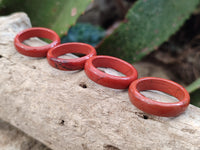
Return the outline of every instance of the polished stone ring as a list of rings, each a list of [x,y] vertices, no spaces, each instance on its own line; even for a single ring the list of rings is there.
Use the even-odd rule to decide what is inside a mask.
[[[88,59],[85,65],[85,72],[90,79],[99,84],[108,87],[118,89],[124,89],[128,88],[131,82],[137,79],[138,75],[137,71],[132,65],[125,61],[118,58],[109,56],[99,55],[100,56],[95,56]],[[98,67],[102,67],[115,69],[116,71],[120,72],[126,76],[117,76],[108,74],[103,72],[96,68]]]
[[[178,116],[179,115],[185,111],[188,106],[190,102],[190,98],[189,94],[185,88],[178,84],[172,81],[165,79],[153,77],[146,77],[135,80],[133,83],[132,82],[129,88],[129,96],[131,103],[141,110],[147,113],[159,116],[170,117]],[[180,101],[172,103],[159,102],[146,97],[141,94],[140,91],[144,91],[146,90],[157,90],[168,94],[175,97]]]
[[[55,47],[55,46],[60,44],[60,38],[57,34],[57,33],[52,30],[46,28],[38,27],[35,27],[31,28],[24,30],[16,35],[15,40],[14,38],[14,43],[15,47],[19,53],[20,53],[27,56],[34,57],[46,57],[47,53],[51,48]],[[53,41],[49,44],[44,46],[34,47],[23,44],[22,42],[30,38],[32,37],[45,38]]]
[[[86,61],[91,57],[96,55],[96,51],[94,47],[88,44],[76,42],[70,42],[72,43],[67,43],[61,44],[55,47],[48,51],[47,58],[48,61],[51,66],[58,69],[68,71],[78,70],[83,69]],[[85,56],[77,58],[71,59],[67,59],[59,58],[59,56],[60,56],[68,53],[75,53],[84,54]]]

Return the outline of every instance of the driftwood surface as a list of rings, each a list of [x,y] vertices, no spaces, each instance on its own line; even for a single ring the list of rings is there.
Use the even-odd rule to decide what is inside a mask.
[[[0,150],[51,150],[44,145],[32,138],[28,136],[24,133],[21,131],[17,129],[11,125],[1,120],[0,121]]]
[[[15,35],[23,29],[31,27],[30,19],[23,13],[17,13],[10,16],[4,17],[0,17],[0,67],[1,71],[0,78],[0,118],[16,127],[55,150],[76,149],[94,150],[111,149],[115,150],[148,149],[200,149],[200,109],[194,106],[190,105],[188,109],[182,115],[172,118],[158,117],[146,114],[134,107],[129,100],[127,90],[117,90],[104,87],[97,84],[92,81],[85,75],[84,71],[76,71],[70,72],[58,70],[50,66],[45,58],[33,58],[24,56],[18,53],[13,46],[13,42]],[[42,44],[39,40],[34,43]]]

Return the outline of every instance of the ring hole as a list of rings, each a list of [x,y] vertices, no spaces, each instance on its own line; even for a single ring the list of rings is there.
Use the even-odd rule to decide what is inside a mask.
[[[57,58],[68,59],[73,59],[86,56],[86,54],[78,53],[67,53],[65,54],[60,56]]]
[[[41,40],[49,44],[53,42],[52,40],[45,38],[38,38]]]
[[[116,76],[127,76],[123,74],[124,73],[119,72],[116,70],[111,68],[97,67],[97,69],[105,73]]]
[[[84,83],[80,83],[79,86],[85,89],[86,87],[87,89],[87,85]]]
[[[101,71],[103,71],[103,72],[113,76],[120,76],[122,77],[127,76],[131,76],[136,73],[136,71],[132,65],[120,59],[114,57],[108,56],[97,56],[92,59],[92,63],[94,67]]]
[[[47,45],[53,42],[54,41],[44,38],[43,38],[32,37],[22,42],[24,44],[28,46],[34,47],[38,47]]]
[[[176,98],[175,97],[163,92],[155,90],[147,90],[145,91],[140,91],[141,94],[146,97],[152,100],[165,103],[174,103],[180,101]]]
[[[1,58],[4,56],[0,55],[0,59]]]

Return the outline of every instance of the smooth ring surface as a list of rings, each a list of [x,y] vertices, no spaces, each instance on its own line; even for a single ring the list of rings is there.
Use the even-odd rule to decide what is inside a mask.
[[[128,87],[132,81],[136,80],[138,75],[137,72],[137,71],[132,65],[127,62],[115,57],[99,55],[100,56],[95,56],[90,58],[86,63],[85,66],[85,71],[88,77],[95,82],[104,86],[117,89],[124,89],[128,88]],[[108,74],[103,72],[98,69],[97,68],[97,67],[101,67],[110,68],[117,70],[117,71],[122,73],[127,76],[117,76]]]
[[[91,57],[96,55],[96,51],[94,47],[88,44],[76,42],[73,42],[69,43],[65,43],[57,46],[48,51],[47,58],[48,61],[50,65],[57,69],[69,71],[83,69],[86,61],[87,60]],[[60,56],[65,54],[67,53],[78,53],[85,54],[85,56],[78,58],[73,59],[69,59],[57,58]]]
[[[134,81],[129,87],[129,96],[131,103],[141,110],[147,113],[159,116],[168,117],[172,117],[177,116],[184,112],[188,106],[190,102],[190,98],[189,94],[185,88],[178,84],[172,81],[165,79],[153,77],[145,77]],[[144,91],[147,90],[157,90],[168,94],[175,97],[180,101],[172,103],[159,102],[148,98],[139,93],[141,92],[139,91]]]
[[[46,28],[38,27],[33,27],[35,28],[31,28],[24,30],[16,35],[14,42],[14,44],[18,52],[24,55],[34,57],[46,57],[48,50],[57,45],[60,44],[60,39],[56,32],[55,32],[52,30]],[[28,39],[32,37],[34,37],[45,38],[53,41],[53,42],[47,45],[38,47],[33,47],[26,45],[22,43],[23,41]]]

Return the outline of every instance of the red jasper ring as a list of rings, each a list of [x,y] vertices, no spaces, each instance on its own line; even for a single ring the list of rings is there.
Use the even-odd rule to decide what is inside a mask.
[[[55,32],[52,30],[46,28],[38,27],[33,27],[35,28],[31,28],[24,30],[15,36],[14,44],[18,52],[24,55],[34,57],[46,57],[48,50],[57,45],[60,44],[60,39],[56,32]],[[25,45],[22,43],[23,41],[28,39],[32,37],[34,37],[45,38],[53,41],[53,42],[47,45],[38,47],[33,47]]]
[[[134,81],[129,87],[129,96],[131,103],[141,110],[147,113],[159,116],[168,117],[172,117],[177,116],[185,111],[188,106],[190,102],[190,97],[188,93],[185,88],[178,84],[172,81],[165,79],[153,77],[145,77]],[[141,92],[139,91],[144,91],[147,90],[157,90],[168,94],[175,97],[180,101],[172,103],[159,102],[148,98],[139,93]]]
[[[129,84],[133,81],[137,79],[138,73],[137,75],[137,70],[130,64],[125,61],[121,60],[121,59],[109,56],[105,56],[101,55],[103,56],[96,56],[92,57],[86,62],[85,67],[85,72],[90,79],[97,83],[107,87],[118,89],[124,89],[128,88]],[[117,70],[117,71],[122,73],[127,76],[118,76],[107,74],[97,69],[97,67],[101,67],[110,68]]]
[[[95,55],[96,55],[96,51],[94,47],[88,44],[76,42],[71,42],[73,43],[67,43],[59,45],[55,47],[48,51],[47,58],[48,61],[50,65],[57,69],[69,71],[83,69],[86,61],[87,60],[91,57]],[[85,54],[85,56],[78,58],[73,59],[69,59],[57,58],[60,56],[65,54],[67,53],[78,53]]]

